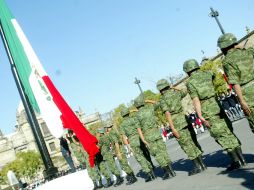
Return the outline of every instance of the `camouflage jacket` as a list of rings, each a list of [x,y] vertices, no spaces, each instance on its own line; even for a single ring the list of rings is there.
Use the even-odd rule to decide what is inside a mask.
[[[173,122],[176,130],[180,130],[187,126],[188,124],[186,120],[185,113],[184,115],[183,110],[181,102],[182,98],[184,98],[187,94],[186,92],[173,90],[174,89],[169,89],[171,90],[168,90],[161,96],[160,103],[161,108],[164,113],[167,111],[169,111],[172,117]]]
[[[186,85],[189,93],[192,99],[196,97],[198,97],[201,102],[201,104],[202,114],[204,118],[208,118],[215,115],[220,113],[220,108],[218,103],[216,100],[215,96],[215,92],[213,84],[213,79],[216,75],[212,72],[208,71],[202,71],[198,70],[198,71],[193,72],[189,78]]]
[[[111,146],[111,142],[110,138],[108,134],[103,134],[105,135],[102,135],[99,139],[98,145],[100,149],[102,156],[104,156],[108,154],[111,154],[112,153],[110,148]]]
[[[231,84],[238,84],[243,85],[253,80],[254,80],[254,51],[253,47],[248,49],[233,49],[229,50],[223,61],[223,66],[226,74],[228,78],[228,82]]]
[[[124,117],[122,122],[120,126],[120,131],[119,129],[120,134],[124,135],[129,139],[131,147],[132,146],[136,146],[134,147],[140,146],[140,142],[138,132],[137,133],[137,128],[140,128],[139,122],[135,116],[131,117],[132,116],[127,116],[129,117]]]
[[[155,140],[160,139],[161,137],[160,133],[157,127],[157,120],[154,108],[154,106],[150,105],[146,105],[143,107],[141,107],[137,113],[137,120],[139,121],[140,127],[143,133],[146,140],[146,141],[151,142]]]

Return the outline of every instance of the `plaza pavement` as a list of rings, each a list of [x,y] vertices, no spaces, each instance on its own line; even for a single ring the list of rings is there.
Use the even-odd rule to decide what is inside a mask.
[[[177,176],[171,179],[165,180],[161,180],[162,172],[161,168],[156,168],[155,172],[158,176],[156,180],[146,183],[144,181],[144,175],[137,176],[138,180],[135,184],[128,186],[124,184],[118,187],[111,187],[106,189],[111,190],[254,190],[254,136],[249,127],[246,118],[238,121],[234,122],[233,127],[236,135],[242,143],[242,147],[244,155],[248,163],[248,165],[241,169],[227,173],[224,171],[230,161],[226,153],[222,151],[220,147],[209,134],[208,130],[207,132],[198,135],[198,140],[204,151],[204,161],[208,168],[205,172],[192,176],[188,176],[188,170],[190,170],[192,166],[191,161],[187,160],[186,156],[174,138],[166,142],[168,152],[173,162],[173,168],[175,169]],[[129,161],[136,174],[139,173],[140,166],[132,156]],[[155,160],[152,161],[158,166]]]

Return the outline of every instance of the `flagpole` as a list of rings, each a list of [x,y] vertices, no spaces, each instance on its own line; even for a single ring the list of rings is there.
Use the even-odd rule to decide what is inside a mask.
[[[0,21],[0,33],[10,64],[12,73],[17,87],[26,113],[27,115],[28,121],[31,127],[36,143],[43,161],[44,167],[45,165],[45,169],[43,172],[45,179],[49,179],[53,178],[58,171],[56,167],[54,167],[53,163],[50,156],[45,142],[41,131],[34,111],[29,100],[27,96],[24,92],[24,90],[15,66],[14,63],[10,50],[8,46],[5,34],[3,30],[2,24]]]

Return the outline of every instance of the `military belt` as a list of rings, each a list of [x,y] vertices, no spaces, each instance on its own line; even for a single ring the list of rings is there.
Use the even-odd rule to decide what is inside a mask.
[[[246,88],[252,85],[253,83],[254,85],[254,80],[252,80],[240,86],[243,88]]]
[[[201,103],[205,101],[215,97],[216,96],[211,96],[211,97],[204,99],[200,100]]]

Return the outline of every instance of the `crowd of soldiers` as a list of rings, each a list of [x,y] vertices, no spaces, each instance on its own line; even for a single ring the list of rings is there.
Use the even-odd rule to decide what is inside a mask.
[[[179,90],[172,88],[167,80],[162,79],[157,82],[157,88],[161,95],[160,100],[157,102],[150,100],[145,100],[142,94],[134,100],[135,112],[126,108],[121,111],[123,120],[117,130],[111,123],[103,128],[99,128],[97,132],[98,144],[101,153],[96,156],[96,167],[93,168],[89,167],[89,160],[87,154],[84,160],[83,157],[84,152],[76,139],[73,140],[71,147],[81,153],[78,159],[86,164],[89,175],[93,181],[96,189],[102,187],[101,176],[99,172],[106,178],[106,183],[103,187],[116,186],[121,185],[124,181],[115,162],[115,156],[121,165],[121,169],[125,171],[127,175],[127,185],[131,185],[137,181],[136,177],[126,158],[124,146],[127,146],[132,153],[146,175],[145,183],[156,179],[154,172],[154,166],[151,160],[150,154],[154,157],[156,161],[163,170],[163,180],[175,177],[176,174],[172,166],[172,162],[168,153],[157,126],[156,109],[160,108],[163,112],[168,123],[178,143],[187,156],[193,163],[193,169],[188,172],[189,176],[197,174],[207,169],[202,157],[203,152],[201,147],[198,142],[195,134],[189,125],[182,107],[181,100],[189,93],[192,100],[194,109],[202,122],[207,128],[211,136],[231,158],[231,162],[225,171],[229,172],[240,168],[247,165],[241,149],[241,142],[236,136],[233,131],[232,125],[223,113],[215,93],[213,82],[215,75],[212,71],[201,71],[198,62],[194,59],[189,59],[183,63],[183,69],[189,77],[186,86],[188,91]],[[234,90],[237,95],[240,105],[249,122],[252,132],[254,129],[254,48],[245,49],[238,46],[236,37],[230,32],[219,37],[218,42],[218,46],[224,55],[223,62],[223,67],[228,79],[228,83],[232,85]],[[111,181],[110,172],[116,176],[115,184]]]

